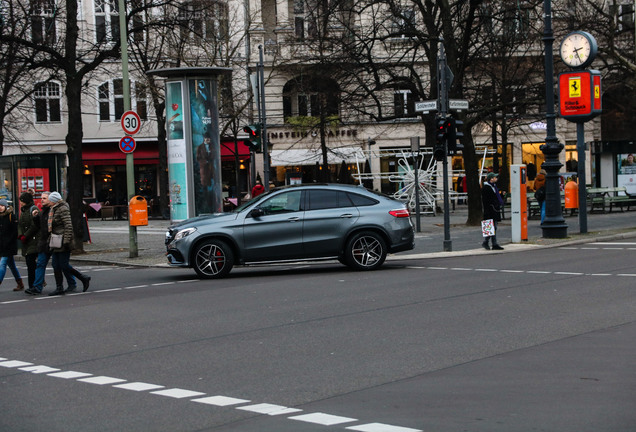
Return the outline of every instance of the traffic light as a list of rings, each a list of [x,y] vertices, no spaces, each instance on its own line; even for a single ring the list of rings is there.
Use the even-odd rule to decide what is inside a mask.
[[[463,125],[463,121],[450,117],[445,121],[446,128],[446,132],[448,147],[448,155],[455,155],[458,150],[463,150],[463,145],[459,141],[463,138],[463,134],[460,129]]]
[[[248,138],[247,145],[255,152],[262,152],[261,133],[261,127],[259,124],[244,126],[243,131],[248,134]]]
[[[436,161],[443,161],[446,156],[446,151],[445,147],[447,130],[446,129],[447,125],[445,119],[439,119],[437,122],[437,129],[436,140],[433,151],[433,155]]]

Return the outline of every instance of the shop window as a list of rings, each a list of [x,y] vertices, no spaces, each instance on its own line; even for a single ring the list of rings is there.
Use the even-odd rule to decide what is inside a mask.
[[[36,84],[34,94],[36,121],[38,123],[46,123],[61,122],[61,92],[59,84],[51,82]]]
[[[55,17],[57,13],[57,6],[53,0],[34,0],[32,4],[31,25],[32,39],[33,43],[51,45],[56,41],[56,28]]]
[[[98,86],[98,108],[100,121],[120,121],[124,111],[124,104],[123,79],[115,79],[111,81],[105,82]],[[148,105],[148,92],[146,86],[140,82],[131,81],[130,87],[132,109],[137,112],[141,119],[145,121],[148,117],[147,115]]]

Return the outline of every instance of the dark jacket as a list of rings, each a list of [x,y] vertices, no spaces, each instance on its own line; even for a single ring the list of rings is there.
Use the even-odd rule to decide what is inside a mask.
[[[495,185],[485,182],[482,187],[483,220],[492,219],[496,221],[501,221],[501,198],[498,194],[498,191]]]
[[[40,235],[39,219],[39,210],[32,201],[29,203],[23,203],[23,204],[18,222],[18,236],[25,236],[25,241],[21,243],[22,255],[25,256],[38,253],[37,246]],[[31,214],[36,208],[38,211],[38,215],[35,217]]]
[[[49,237],[47,220],[50,210],[49,206],[44,206],[38,217],[34,218],[35,222],[39,227],[39,234],[37,244],[37,253],[50,253],[48,246]]]
[[[69,205],[65,201],[60,200],[52,207],[49,213],[47,227],[48,229],[50,226],[50,233],[63,235],[63,244],[61,248],[56,248],[50,250],[54,253],[56,252],[71,251],[73,240],[73,229]]]
[[[4,212],[0,214],[0,256],[5,257],[13,256],[17,254],[17,244],[18,222],[16,217],[13,213],[13,206],[8,206]]]

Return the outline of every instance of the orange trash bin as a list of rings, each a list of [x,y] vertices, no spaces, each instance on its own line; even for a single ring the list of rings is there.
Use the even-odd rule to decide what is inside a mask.
[[[579,205],[578,200],[578,184],[574,181],[568,181],[565,186],[564,190],[565,194],[565,209],[578,209]]]
[[[142,196],[134,196],[129,203],[129,226],[148,226],[148,210],[147,203],[146,199]]]

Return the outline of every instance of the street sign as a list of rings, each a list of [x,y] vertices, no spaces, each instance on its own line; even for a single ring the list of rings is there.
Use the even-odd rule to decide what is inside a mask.
[[[469,102],[466,100],[456,100],[450,99],[449,102],[449,109],[461,111],[462,110],[467,110],[469,107]]]
[[[135,150],[136,146],[136,142],[135,141],[132,137],[126,136],[120,139],[119,146],[120,150],[125,153],[131,153]]]
[[[139,131],[141,124],[140,117],[136,112],[132,111],[127,111],[122,115],[121,120],[121,125],[124,132],[129,135],[134,135]]]
[[[438,110],[437,105],[437,100],[428,100],[430,101],[425,101],[415,102],[415,112],[423,112],[436,111]]]

